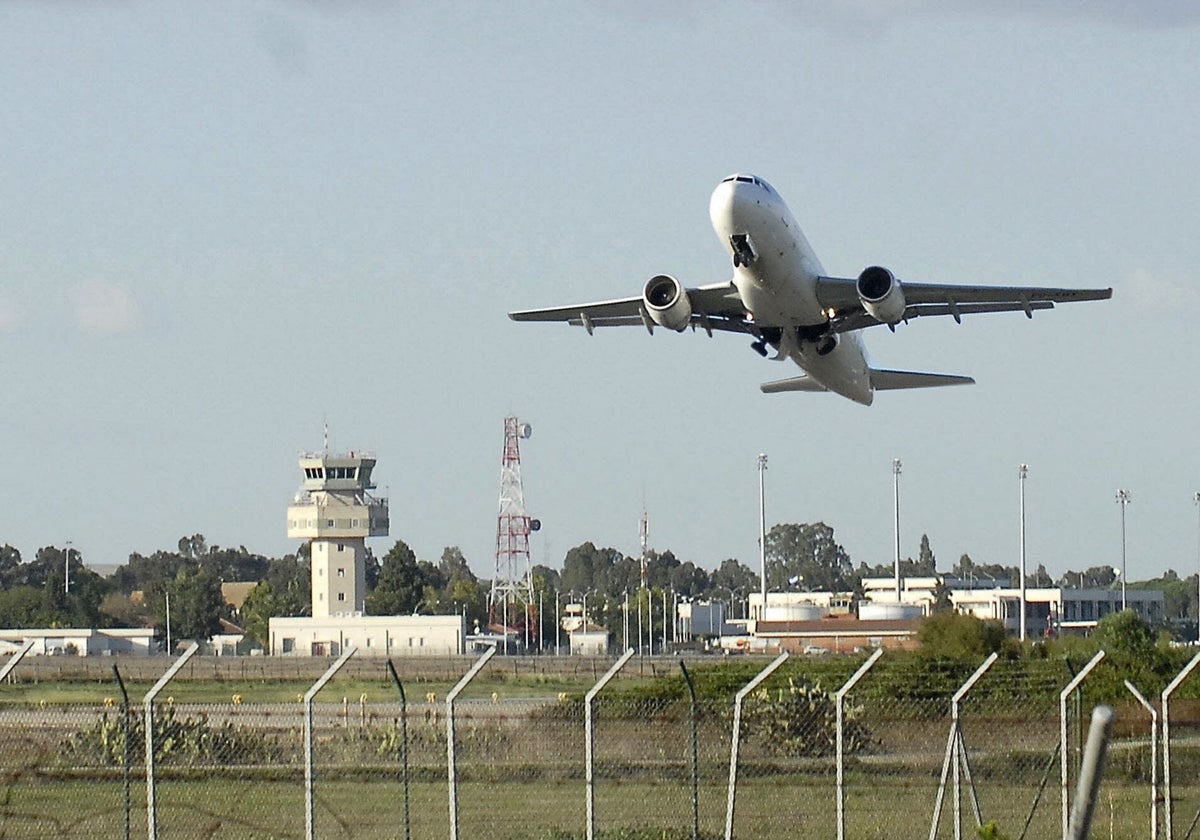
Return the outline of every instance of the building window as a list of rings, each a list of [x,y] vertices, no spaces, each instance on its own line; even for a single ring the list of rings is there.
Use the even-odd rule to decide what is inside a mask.
[[[323,602],[324,598],[324,594],[322,593],[318,593],[318,600]]]
[[[338,568],[337,571],[337,575],[340,579],[345,577],[345,569],[343,568]]]
[[[327,519],[326,522],[326,526],[329,527],[333,527],[334,525],[334,520],[332,519]]]
[[[295,645],[295,639],[293,638],[286,637],[282,639],[282,647],[281,649],[283,653],[289,653],[293,652]]]
[[[337,548],[338,552],[343,552],[345,548],[344,544],[343,543],[339,543]],[[341,575],[341,570],[339,570],[339,575]]]
[[[337,599],[339,602],[343,602],[346,600],[345,595],[345,593],[341,592],[340,591],[337,595]]]

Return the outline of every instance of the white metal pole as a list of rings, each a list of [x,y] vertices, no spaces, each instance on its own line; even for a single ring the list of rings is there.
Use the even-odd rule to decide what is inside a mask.
[[[784,651],[735,695],[734,712],[731,736],[731,745],[725,832],[724,836],[725,840],[732,840],[739,750],[741,713],[744,698],[754,690],[789,658],[788,652]]]
[[[897,605],[901,602],[900,543],[900,519],[899,486],[899,477],[901,473],[902,465],[899,458],[894,458],[893,463],[894,505],[894,517],[895,521],[894,534],[895,593]]]
[[[450,836],[452,840],[458,840],[459,835],[458,816],[457,777],[455,720],[455,699],[483,667],[496,654],[496,647],[492,646],[481,656],[448,694],[446,700],[447,722],[447,754]]]
[[[634,649],[628,648],[599,681],[585,694],[585,756],[587,840],[594,840],[595,832],[595,805],[594,788],[595,784],[594,763],[594,721],[593,710],[595,698],[599,693],[634,654]]]
[[[1126,508],[1132,499],[1128,489],[1118,489],[1116,499],[1121,509],[1121,594],[1122,610],[1127,609],[1127,570],[1126,533]]]
[[[764,620],[768,594],[766,567],[766,552],[765,545],[766,535],[765,512],[765,482],[764,477],[767,466],[767,457],[766,453],[759,453],[758,458],[760,514],[759,530],[761,603],[758,620]]]
[[[1068,766],[1070,758],[1068,748],[1067,701],[1069,697],[1106,655],[1102,649],[1076,674],[1060,693],[1059,701],[1060,709],[1060,744],[1061,824],[1063,840],[1068,837],[1070,811],[1069,800]]]
[[[1158,820],[1157,816],[1158,800],[1158,712],[1137,689],[1131,681],[1125,679],[1124,683],[1127,688],[1147,711],[1151,718],[1151,804],[1150,813],[1151,831],[1150,836],[1152,840],[1158,840]]]
[[[156,801],[156,787],[154,747],[153,704],[158,694],[198,649],[198,642],[193,642],[189,647],[144,696],[144,718],[147,794],[148,840],[157,840]]]
[[[1019,467],[1020,505],[1020,592],[1019,607],[1020,611],[1019,628],[1019,638],[1023,643],[1027,636],[1026,613],[1026,528],[1025,505],[1025,481],[1027,477],[1028,469],[1027,465],[1022,463]]]
[[[1198,513],[1198,525],[1197,560],[1198,564],[1197,603],[1197,640],[1200,644],[1200,491],[1193,494],[1193,500],[1197,507]]]
[[[70,589],[70,556],[72,541],[68,540],[66,543],[64,565],[65,582],[64,587],[65,594],[69,595]]]

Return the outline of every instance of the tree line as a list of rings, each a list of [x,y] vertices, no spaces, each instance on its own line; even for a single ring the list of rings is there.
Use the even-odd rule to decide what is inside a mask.
[[[202,534],[181,537],[174,550],[132,555],[113,575],[104,578],[84,565],[82,553],[72,548],[42,547],[29,562],[11,545],[0,546],[0,626],[14,628],[152,626],[165,635],[168,596],[173,638],[207,638],[221,630],[223,620],[237,624],[265,646],[269,618],[310,615],[311,601],[308,543],[295,553],[272,559],[246,550],[210,545]],[[620,626],[625,608],[642,613],[647,632],[660,633],[664,619],[663,598],[725,601],[733,617],[761,584],[758,570],[730,557],[710,571],[667,550],[647,552],[645,559],[587,542],[567,550],[560,569],[535,564],[531,571],[536,638],[552,638],[555,618],[566,602],[587,600],[589,618],[611,628]],[[461,614],[471,627],[488,625],[488,596],[492,581],[477,577],[458,546],[446,546],[437,562],[421,559],[399,538],[382,557],[366,553],[366,613],[376,615],[423,614]],[[821,523],[777,523],[765,539],[767,585],[770,591],[836,591],[862,597],[864,577],[891,577],[895,564],[855,565],[829,525]],[[1005,582],[1015,587],[1020,573],[1015,566],[976,563],[965,553],[947,570],[941,571],[927,535],[923,535],[917,556],[901,560],[901,575],[951,577],[988,587]],[[1129,585],[1163,590],[1167,619],[1177,621],[1196,618],[1197,577],[1181,578],[1171,570],[1164,577]],[[1114,568],[1106,565],[1068,571],[1054,579],[1042,564],[1027,574],[1027,586],[1110,587],[1118,581]],[[221,583],[237,581],[256,583],[236,611],[222,597]]]

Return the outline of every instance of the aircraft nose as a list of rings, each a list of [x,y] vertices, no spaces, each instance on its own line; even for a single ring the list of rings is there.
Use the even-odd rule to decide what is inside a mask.
[[[738,189],[741,185],[731,176],[720,183],[713,192],[710,201],[710,220],[714,228],[721,231],[730,229],[734,221]]]

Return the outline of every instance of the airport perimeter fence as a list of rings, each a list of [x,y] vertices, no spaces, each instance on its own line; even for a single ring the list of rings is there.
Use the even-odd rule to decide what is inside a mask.
[[[1101,655],[1089,662],[937,662],[879,652],[853,657],[733,657],[720,662],[659,658],[654,681],[618,679],[638,662],[629,651],[584,690],[540,695],[526,687],[520,696],[487,675],[506,666],[493,652],[462,664],[457,682],[436,692],[404,685],[404,665],[370,659],[370,670],[387,673],[386,691],[346,693],[352,682],[339,671],[354,654],[351,649],[288,702],[185,702],[174,698],[171,678],[194,661],[189,651],[147,693],[131,696],[115,666],[100,704],[0,704],[0,838],[478,838],[540,838],[544,840],[798,836],[808,838],[975,838],[985,822],[1010,839],[1062,837],[1098,683],[1123,679]],[[1190,677],[1199,654],[1160,692],[1147,696],[1129,679],[1112,740],[1092,837],[1200,839],[1200,676]],[[16,655],[0,672],[0,680],[19,663]]]

